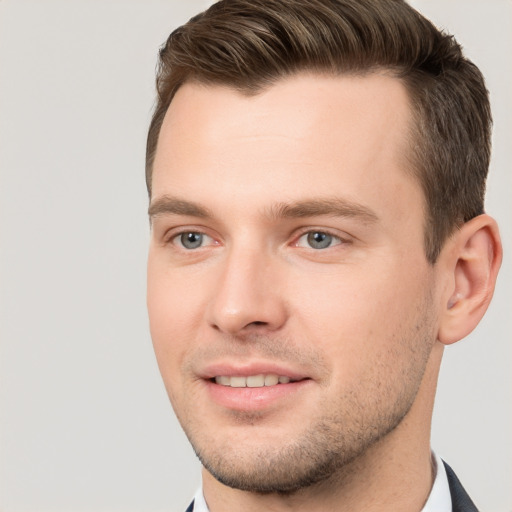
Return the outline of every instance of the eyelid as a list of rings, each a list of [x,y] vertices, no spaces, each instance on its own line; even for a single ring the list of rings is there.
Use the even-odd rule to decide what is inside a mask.
[[[298,245],[299,240],[304,236],[310,233],[323,233],[328,235],[340,242],[329,247],[333,247],[353,242],[353,237],[352,237],[346,233],[341,233],[335,230],[329,228],[315,227],[308,226],[299,230],[297,234],[293,238],[292,245],[296,247],[302,247]],[[316,248],[315,251],[319,251]]]
[[[181,244],[177,244],[176,241],[182,235],[188,233],[195,233],[200,234],[214,242],[201,246],[202,247],[210,246],[219,245],[218,237],[211,233],[211,230],[207,229],[203,226],[191,225],[184,226],[179,226],[171,228],[165,231],[162,237],[162,243],[165,245],[173,245],[185,250],[190,251],[190,249],[184,248]]]
[[[175,240],[185,233],[198,233],[210,239],[213,243],[209,243],[200,247],[216,246],[221,245],[220,237],[204,226],[194,225],[181,225],[167,229],[161,237],[162,245],[173,245],[185,250],[190,251],[190,249],[187,249],[175,243]],[[338,230],[329,228],[312,226],[306,226],[296,230],[292,237],[292,241],[290,245],[297,247],[301,247],[297,244],[303,236],[313,232],[324,233],[332,237],[338,242],[329,247],[335,247],[352,243],[355,238],[345,232],[339,232]],[[318,249],[313,250],[318,251]]]

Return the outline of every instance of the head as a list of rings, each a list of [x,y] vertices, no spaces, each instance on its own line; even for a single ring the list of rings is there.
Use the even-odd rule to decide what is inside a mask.
[[[256,94],[283,78],[301,71],[311,71],[334,76],[346,74],[362,75],[382,70],[399,79],[408,92],[413,118],[410,128],[408,155],[410,162],[409,171],[414,174],[425,195],[425,249],[428,260],[434,264],[445,240],[455,229],[484,211],[485,184],[490,158],[491,132],[491,116],[488,96],[482,75],[476,66],[465,57],[453,36],[442,33],[403,0],[346,0],[342,1],[320,0],[237,0],[219,2],[172,33],[161,50],[157,86],[158,100],[148,134],[146,162],[146,184],[151,197],[153,163],[163,119],[176,92],[186,82],[225,85],[249,95]]]
[[[495,225],[481,211],[489,154],[489,104],[481,75],[450,36],[443,35],[405,3],[397,0],[316,0],[221,1],[173,33],[162,50],[158,82],[158,102],[148,135],[147,180],[151,201],[152,235],[148,267],[148,303],[152,336],[162,376],[179,420],[207,470],[225,485],[258,493],[293,493],[351,473],[344,471],[395,450],[428,452],[429,424],[442,345],[460,339],[476,325],[490,298],[501,255]]]

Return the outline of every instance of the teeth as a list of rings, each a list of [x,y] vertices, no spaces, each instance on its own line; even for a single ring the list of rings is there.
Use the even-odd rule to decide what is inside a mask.
[[[276,375],[271,375],[266,375],[264,381],[265,386],[270,386],[278,384],[279,380],[279,377]]]
[[[244,377],[231,377],[230,380],[230,386],[233,387],[241,388],[242,387],[246,387],[246,378]]]
[[[219,384],[227,386],[230,386],[231,382],[231,381],[230,377],[226,376],[218,376],[220,377],[216,377],[216,383]]]
[[[258,375],[254,376],[248,376],[247,379],[247,387],[263,387],[265,384],[265,376],[263,375]]]
[[[231,377],[227,376],[219,376],[215,377],[215,382],[220,385],[238,388],[245,387],[256,387],[273,386],[279,384],[285,384],[291,381],[290,377],[273,374],[264,375],[262,374],[244,377],[242,376],[235,376]]]

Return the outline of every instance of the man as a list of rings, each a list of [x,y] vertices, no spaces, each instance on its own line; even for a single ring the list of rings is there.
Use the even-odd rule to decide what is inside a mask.
[[[490,110],[481,72],[463,56],[454,38],[441,33],[402,0],[224,0],[173,32],[162,50],[158,79],[158,102],[149,131],[146,169],[152,230],[148,267],[148,303],[151,331],[159,367],[176,414],[203,465],[203,486],[188,510],[217,512],[237,510],[352,511],[471,511],[477,509],[451,469],[430,450],[430,425],[438,372],[444,346],[462,339],[478,324],[490,301],[502,256],[497,223],[482,210],[490,150]]]

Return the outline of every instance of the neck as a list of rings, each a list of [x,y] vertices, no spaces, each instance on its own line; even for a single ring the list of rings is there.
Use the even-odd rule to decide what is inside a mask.
[[[420,512],[428,498],[434,479],[430,448],[430,425],[439,366],[442,354],[442,347],[438,342],[433,350],[416,399],[408,413],[396,428],[369,448],[366,452],[325,481],[290,494],[258,494],[231,488],[220,483],[203,468],[203,490],[210,512],[222,512],[230,510],[243,510],[249,512],[264,510],[272,511],[317,512]]]

